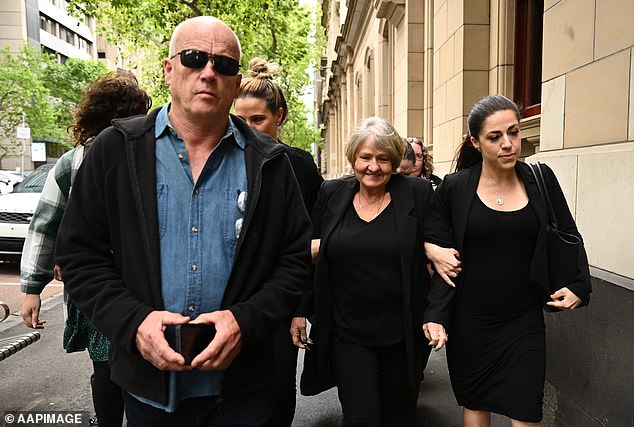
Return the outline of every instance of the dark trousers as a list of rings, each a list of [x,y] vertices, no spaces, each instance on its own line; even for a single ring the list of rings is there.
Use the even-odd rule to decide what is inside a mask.
[[[402,425],[402,410],[407,388],[407,364],[405,346],[403,342],[394,345],[371,347],[360,345],[343,343],[334,337],[332,344],[332,350],[331,354],[334,372],[343,413],[344,426],[384,427],[391,426],[397,427]]]
[[[99,427],[121,427],[123,421],[124,405],[120,387],[111,380],[108,362],[93,362],[94,373],[91,377],[91,384],[93,403],[98,421]]]
[[[268,388],[241,398],[222,400],[215,396],[192,398],[182,401],[175,412],[169,413],[142,402],[124,391],[123,396],[125,403],[125,411],[128,427],[213,427],[228,426],[261,427],[269,417],[271,409],[272,389]]]
[[[298,349],[292,342],[290,331],[290,320],[277,328],[274,334],[273,338],[275,349],[275,373],[274,388],[273,407],[271,416],[265,425],[267,427],[291,427],[294,416],[296,407],[296,369],[297,365]]]

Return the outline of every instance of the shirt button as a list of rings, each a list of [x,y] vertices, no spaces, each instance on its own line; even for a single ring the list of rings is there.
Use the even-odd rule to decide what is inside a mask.
[[[178,153],[178,157],[181,161],[184,157],[185,156],[181,153]]]
[[[192,265],[191,267],[192,271],[196,271],[198,269],[197,265]]]
[[[198,228],[195,226],[194,225],[191,229],[192,232],[194,233],[198,232]]]
[[[195,188],[194,191],[195,194],[198,194],[199,192],[198,188]]]
[[[188,309],[189,312],[193,312],[195,311],[195,307],[193,304],[189,306]]]

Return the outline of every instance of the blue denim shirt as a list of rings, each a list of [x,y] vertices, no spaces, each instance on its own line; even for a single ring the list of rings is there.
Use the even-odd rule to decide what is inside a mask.
[[[196,183],[193,180],[184,142],[176,133],[169,122],[168,114],[169,104],[162,108],[157,117],[155,131],[156,145],[157,199],[160,245],[161,277],[163,302],[165,310],[188,316],[193,320],[200,314],[219,310],[234,260],[247,193],[247,180],[244,153],[245,139],[229,118],[226,133],[209,157]],[[206,372],[195,370],[169,373],[169,393],[167,407],[140,398],[144,402],[171,412],[175,411],[180,401],[191,397],[219,395],[222,386],[223,372],[216,371]],[[173,346],[173,333],[167,333],[168,340]]]

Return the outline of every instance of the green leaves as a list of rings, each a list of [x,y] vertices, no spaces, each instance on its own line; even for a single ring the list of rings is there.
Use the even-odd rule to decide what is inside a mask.
[[[69,59],[64,66],[26,43],[20,53],[16,54],[11,53],[8,47],[0,50],[0,160],[7,155],[17,155],[21,150],[21,142],[16,137],[16,129],[22,122],[24,112],[27,125],[31,128],[31,136],[33,140],[62,142],[69,142],[69,136],[66,130],[72,119],[71,114],[77,103],[84,88],[100,75],[108,71],[106,66],[100,62],[75,59]]]
[[[141,85],[152,95],[153,105],[158,106],[168,100],[168,92],[163,82],[162,71],[162,59],[167,56],[170,37],[174,27],[185,19],[200,15],[210,15],[218,17],[228,24],[240,38],[242,48],[241,71],[246,74],[250,59],[257,56],[279,63],[283,69],[279,80],[285,90],[290,112],[283,137],[286,143],[308,149],[317,139],[317,132],[313,123],[307,119],[307,108],[300,98],[310,89],[312,82],[308,71],[315,68],[323,45],[318,31],[319,17],[316,5],[300,4],[299,0],[76,0],[68,0],[71,9],[89,11],[95,17],[100,34],[105,34],[110,41],[123,48],[122,52],[137,64]]]

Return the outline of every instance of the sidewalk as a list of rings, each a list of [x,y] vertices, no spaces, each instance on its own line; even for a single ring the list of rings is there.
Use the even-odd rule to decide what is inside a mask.
[[[63,325],[63,313],[62,294],[43,301],[41,317],[47,321],[45,330],[40,330],[42,336],[39,341],[0,362],[0,413],[9,410],[34,410],[85,411],[93,415],[90,385],[91,363],[87,352],[67,354],[62,347]],[[461,427],[461,410],[455,402],[449,382],[444,350],[431,355],[425,374],[425,379],[421,386],[418,403],[417,427]],[[336,393],[336,388],[315,397],[298,396],[296,415],[292,427],[341,427],[341,410]],[[32,330],[22,324],[21,317],[14,314],[0,324],[0,338],[27,333]],[[494,415],[492,427],[507,426],[511,423]],[[301,372],[302,356],[297,371]]]
[[[92,405],[90,385],[91,362],[87,352],[67,354],[62,347],[63,325],[63,314],[62,293],[43,301],[41,318],[47,320],[44,330],[40,330],[41,339],[0,362],[0,412],[11,410],[29,411],[34,410],[65,411],[89,411],[92,415]],[[17,312],[0,324],[0,338],[23,334],[34,331],[24,325],[20,316]]]
[[[450,386],[447,370],[445,354],[444,350],[437,352],[432,352],[425,373],[425,378],[421,386],[418,400],[417,421],[417,426],[424,427],[460,427],[462,423],[461,409],[457,405]],[[322,427],[336,427],[341,426],[341,409],[337,398],[336,389],[332,389],[315,397],[298,396],[296,413],[293,427],[317,426]],[[300,355],[298,372],[301,372],[302,355]],[[491,426],[505,425],[493,422]]]

